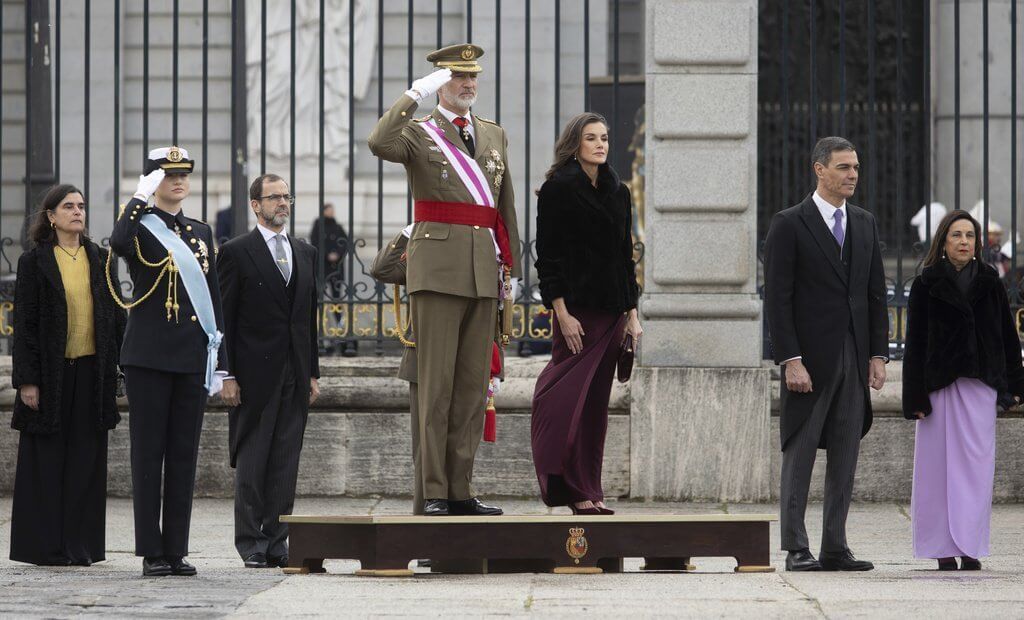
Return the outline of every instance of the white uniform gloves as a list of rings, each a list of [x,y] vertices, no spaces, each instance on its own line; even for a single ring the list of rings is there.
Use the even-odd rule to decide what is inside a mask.
[[[146,175],[140,175],[138,185],[134,197],[148,203],[149,198],[153,195],[165,176],[165,172],[161,167]]]
[[[415,80],[406,94],[418,102],[420,102],[436,94],[438,90],[452,78],[452,71],[446,68],[437,70],[422,78]]]

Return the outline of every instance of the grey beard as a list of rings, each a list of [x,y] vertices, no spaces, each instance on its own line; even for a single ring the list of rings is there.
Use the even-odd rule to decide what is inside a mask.
[[[269,216],[269,218],[267,214],[260,214],[263,215],[263,220],[274,227],[278,227],[282,226],[287,222],[289,218],[289,214],[278,214]]]
[[[442,93],[441,98],[447,107],[454,108],[457,110],[469,110],[475,103],[477,98],[473,97],[467,100],[457,96],[452,96],[447,93]]]

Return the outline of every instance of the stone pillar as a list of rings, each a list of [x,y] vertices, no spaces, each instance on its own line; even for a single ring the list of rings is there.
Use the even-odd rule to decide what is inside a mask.
[[[769,372],[761,366],[761,303],[757,295],[756,206],[757,0],[648,0],[646,74],[647,141],[645,290],[640,304],[645,331],[631,398],[631,494],[637,497],[670,499],[765,500],[770,497]]]

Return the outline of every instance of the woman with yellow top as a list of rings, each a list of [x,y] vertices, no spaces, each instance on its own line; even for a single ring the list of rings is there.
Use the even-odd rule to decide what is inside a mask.
[[[50,188],[29,227],[29,239],[35,246],[19,258],[14,309],[13,386],[17,391],[11,427],[21,431],[11,519],[11,560],[41,565],[87,565],[104,559],[107,452],[107,433],[120,421],[116,403],[118,358],[126,317],[106,290],[104,271],[107,252],[86,236],[86,211],[83,193],[73,186],[64,184]]]

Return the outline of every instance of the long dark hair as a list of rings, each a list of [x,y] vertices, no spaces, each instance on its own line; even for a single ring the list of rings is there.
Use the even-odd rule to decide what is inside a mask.
[[[939,264],[943,257],[946,242],[949,231],[953,223],[959,220],[969,220],[973,226],[975,233],[975,260],[982,261],[982,247],[984,242],[981,237],[982,233],[980,224],[966,211],[960,210],[955,210],[942,217],[922,266],[927,267]]]
[[[59,184],[50,188],[44,196],[39,209],[33,216],[28,231],[28,238],[36,245],[44,243],[56,243],[56,231],[51,225],[47,214],[54,211],[64,200],[71,193],[85,194],[75,186],[70,184]]]
[[[586,125],[593,123],[603,123],[607,129],[609,124],[602,115],[592,112],[585,112],[575,116],[567,123],[555,145],[554,162],[545,174],[545,179],[550,179],[555,172],[571,161],[579,150],[582,139],[583,130]]]

